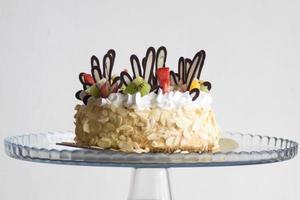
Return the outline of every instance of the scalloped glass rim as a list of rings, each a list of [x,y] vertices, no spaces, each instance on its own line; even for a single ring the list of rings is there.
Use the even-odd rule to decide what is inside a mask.
[[[64,164],[92,166],[134,167],[187,167],[228,166],[272,163],[291,159],[297,154],[298,144],[294,141],[286,139],[259,135],[227,132],[223,133],[223,137],[235,140],[240,145],[235,151],[211,153],[190,153],[186,154],[178,153],[169,154],[161,153],[145,153],[141,154],[133,153],[129,153],[107,150],[96,150],[82,149],[71,147],[59,146],[55,144],[58,142],[72,142],[75,134],[71,131],[67,132],[55,132],[31,134],[8,137],[4,140],[6,153],[10,157],[22,160],[37,162]]]

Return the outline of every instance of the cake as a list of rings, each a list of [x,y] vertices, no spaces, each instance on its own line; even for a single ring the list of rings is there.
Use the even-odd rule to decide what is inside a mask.
[[[192,59],[179,57],[177,72],[166,66],[167,51],[165,47],[161,47],[156,50],[151,46],[147,51],[145,57],[140,61],[136,55],[130,56],[131,74],[126,68],[118,74],[112,75],[116,52],[111,49],[104,55],[101,68],[99,60],[96,56],[91,56],[91,74],[85,73],[79,73],[79,79],[84,88],[75,93],[76,98],[84,102],[75,106],[75,142],[79,145],[104,149],[109,149],[127,152],[145,153],[154,152],[172,153],[177,152],[208,152],[218,150],[219,146],[220,130],[216,122],[215,115],[211,107],[212,98],[209,93],[211,89],[211,83],[200,79],[201,73],[206,55],[204,50],[198,51]]]

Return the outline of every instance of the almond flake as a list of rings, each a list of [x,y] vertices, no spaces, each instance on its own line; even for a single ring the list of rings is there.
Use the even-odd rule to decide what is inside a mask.
[[[148,141],[149,140],[158,140],[159,138],[159,136],[157,134],[153,133],[147,136]]]
[[[107,117],[102,117],[97,120],[97,121],[101,123],[105,123],[109,121],[109,118]]]
[[[175,146],[175,140],[176,138],[172,136],[172,137],[167,138],[166,141],[166,145],[170,147]]]
[[[101,139],[97,141],[97,145],[103,148],[107,148],[111,147],[112,142],[111,139],[107,138],[101,138]]]
[[[133,150],[133,146],[124,141],[121,141],[118,145],[120,149],[126,152],[132,152]]]
[[[180,128],[183,129],[187,129],[190,125],[191,122],[189,122],[191,121],[183,117],[182,118],[178,118],[176,121],[176,125]]]
[[[87,133],[90,133],[90,129],[89,124],[87,119],[85,122],[84,120],[83,127],[83,131]]]

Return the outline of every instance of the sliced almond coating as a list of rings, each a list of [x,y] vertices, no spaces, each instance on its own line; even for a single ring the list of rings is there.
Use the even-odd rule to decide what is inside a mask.
[[[133,151],[137,153],[146,153],[150,151],[148,150],[149,151],[142,149],[134,149]]]
[[[174,137],[176,138],[175,139],[174,144],[175,146],[179,146],[180,144],[181,137],[178,135]]]
[[[110,122],[115,123],[116,121],[117,116],[120,116],[112,112],[109,112],[108,114],[109,120]]]
[[[81,106],[82,105],[77,104],[74,109],[77,111],[80,110]]]
[[[170,119],[171,115],[168,111],[163,111],[161,114],[160,119],[160,123],[164,126],[166,126],[167,120]]]
[[[110,148],[112,143],[111,139],[107,138],[101,138],[101,139],[97,141],[97,145],[103,148]]]
[[[183,138],[180,143],[180,146],[188,146],[189,142],[190,141],[186,138]]]
[[[146,125],[144,123],[140,122],[139,122],[135,124],[137,127],[144,127]]]
[[[171,127],[175,126],[175,122],[173,118],[171,117],[172,118],[168,118],[166,122],[167,123],[167,127],[169,128],[173,128]]]
[[[173,152],[175,153],[180,153],[181,151],[181,149],[178,149]]]
[[[166,139],[166,145],[170,147],[176,146],[175,145],[175,139],[177,139],[173,136],[169,137]]]
[[[87,120],[83,122],[83,131],[86,133],[90,133],[90,129],[89,125],[88,120]]]
[[[152,116],[149,120],[149,125],[150,127],[154,127],[156,123],[154,118]]]
[[[108,111],[104,109],[101,114],[106,117],[107,115],[108,117]]]
[[[119,145],[118,143],[120,149],[126,152],[132,152],[133,150],[133,146],[129,144],[129,143],[124,141],[120,141]]]
[[[160,141],[154,141],[150,144],[154,147],[162,148],[165,147],[164,143]]]
[[[161,113],[161,111],[157,109],[155,109],[150,112],[150,116],[152,116],[156,122],[159,121]]]
[[[123,119],[121,116],[117,116],[116,119],[116,123],[117,127],[120,127],[122,125]]]
[[[136,113],[132,112],[129,112],[128,115],[133,118],[137,118],[137,117]]]
[[[116,111],[117,113],[118,114],[123,117],[126,117],[128,113],[128,111],[124,108],[119,107]]]
[[[109,131],[115,131],[116,128],[115,127],[112,123],[108,122],[107,123],[103,125],[105,125],[104,129],[105,128]]]
[[[183,131],[183,137],[184,137],[188,139],[192,138],[191,137],[191,132],[186,129],[184,130]]]
[[[133,131],[134,130],[132,126],[128,125],[124,124],[126,125],[122,125],[122,126],[118,128],[118,131],[122,131],[126,132]]]
[[[176,124],[179,128],[183,129],[187,129],[191,123],[190,124],[190,120],[187,119],[183,117],[184,118],[179,118],[176,120]]]
[[[153,133],[147,136],[148,141],[149,140],[158,140],[159,138],[158,134],[154,133]]]
[[[132,145],[134,149],[140,149],[139,145],[137,144],[139,143],[133,142],[130,144]]]
[[[136,112],[136,115],[143,119],[147,119],[148,117],[148,112]]]
[[[127,138],[123,135],[120,135],[119,138],[121,141],[125,141],[126,139]]]
[[[101,123],[105,123],[109,121],[109,118],[107,117],[102,117],[97,120],[97,121]]]
[[[201,130],[201,122],[199,120],[196,120],[193,122],[192,129],[194,131],[200,132]]]

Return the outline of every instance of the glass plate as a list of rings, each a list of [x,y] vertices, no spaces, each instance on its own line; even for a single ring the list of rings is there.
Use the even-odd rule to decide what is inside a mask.
[[[234,149],[229,150],[225,148],[219,152],[215,153],[187,153],[189,154],[177,153],[170,154],[162,153],[145,153],[141,154],[133,153],[127,153],[109,150],[97,150],[85,149],[56,145],[56,143],[65,142],[73,142],[74,136],[74,132],[52,132],[48,133],[29,134],[11,137],[6,138],[4,142],[7,155],[14,158],[23,160],[50,163],[79,165],[96,166],[130,167],[143,168],[193,167],[224,166],[244,165],[269,163],[287,160],[292,158],[297,154],[298,144],[293,141],[281,138],[249,134],[225,132],[222,136],[228,139],[222,141],[234,141],[239,145]]]

